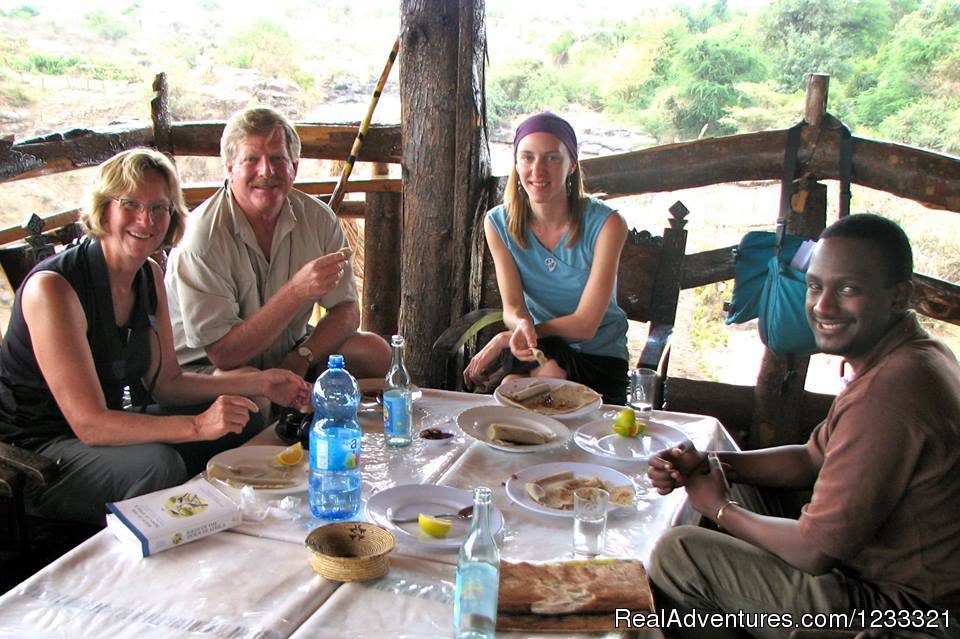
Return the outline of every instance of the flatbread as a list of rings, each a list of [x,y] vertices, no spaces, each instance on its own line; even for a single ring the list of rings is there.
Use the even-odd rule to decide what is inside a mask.
[[[553,441],[557,436],[555,432],[545,426],[537,424],[526,425],[497,423],[492,423],[488,429],[488,436],[491,442],[502,444],[527,445],[541,445]]]
[[[546,364],[548,360],[542,350],[536,348],[532,348],[532,353],[534,357],[538,364],[538,365],[542,366]]]
[[[625,559],[595,559],[583,561],[554,562],[541,564],[502,562],[498,598],[497,629],[515,628],[528,629],[545,628],[571,630],[591,621],[580,617],[569,619],[569,623],[564,623],[555,615],[595,615],[611,626],[614,622],[613,611],[619,607],[637,611],[654,609],[654,603],[647,576],[641,561]],[[596,626],[592,625],[583,626],[586,630]]]
[[[597,401],[601,396],[590,388],[577,383],[567,383],[551,388],[545,392],[540,392],[531,397],[521,394],[528,387],[512,393],[500,392],[501,397],[505,403],[546,415],[560,415],[574,412]],[[541,383],[535,383],[529,386],[535,386]]]
[[[528,482],[525,486],[525,490],[528,496],[537,503],[548,508],[558,510],[573,510],[573,494],[577,489],[590,487],[603,489],[610,493],[610,504],[622,507],[629,507],[633,505],[634,489],[633,485],[618,486],[592,475],[576,476],[570,470],[541,478],[535,482]]]

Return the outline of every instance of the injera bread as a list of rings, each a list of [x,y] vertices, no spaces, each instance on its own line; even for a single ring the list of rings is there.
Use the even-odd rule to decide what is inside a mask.
[[[651,611],[655,609],[648,579],[642,561],[622,559],[596,559],[590,560],[547,563],[542,564],[501,562],[497,630],[529,630],[566,632],[615,630],[615,609],[625,608],[634,612]]]
[[[569,383],[553,388],[549,391],[521,401],[517,401],[509,394],[501,391],[500,395],[506,404],[534,411],[543,415],[559,415],[571,413],[594,402],[600,398],[599,394],[587,387],[579,384]]]

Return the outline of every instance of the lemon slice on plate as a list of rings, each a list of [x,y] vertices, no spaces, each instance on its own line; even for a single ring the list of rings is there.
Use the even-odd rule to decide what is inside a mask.
[[[436,538],[445,538],[450,531],[452,526],[452,521],[436,518],[423,513],[419,513],[418,518],[418,524],[420,529],[429,536]]]
[[[281,451],[275,455],[274,460],[279,466],[289,467],[298,465],[303,461],[305,454],[301,443],[297,442]]]

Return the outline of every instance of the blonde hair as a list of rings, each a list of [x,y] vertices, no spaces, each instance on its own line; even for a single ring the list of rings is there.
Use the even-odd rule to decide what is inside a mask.
[[[284,132],[287,155],[291,162],[298,163],[300,158],[301,146],[301,141],[294,127],[284,115],[271,107],[260,106],[245,109],[236,113],[229,118],[223,131],[220,145],[222,162],[226,165],[232,163],[240,143],[247,135],[268,135],[279,129]]]
[[[87,235],[94,238],[101,238],[108,234],[105,222],[108,207],[113,199],[121,197],[138,189],[148,171],[153,171],[160,175],[166,182],[171,203],[170,221],[162,246],[166,248],[175,245],[183,235],[186,224],[187,207],[181,190],[177,171],[171,160],[161,152],[148,148],[134,148],[119,153],[101,164],[88,195],[88,204],[79,217]]]
[[[524,249],[528,248],[526,234],[533,214],[528,195],[522,186],[517,169],[514,162],[504,193],[504,201],[506,213],[508,231],[516,243]],[[570,231],[566,247],[572,246],[578,241],[581,231],[584,212],[586,208],[587,198],[584,188],[580,163],[576,162],[574,171],[567,178],[567,193],[568,213],[570,220]]]

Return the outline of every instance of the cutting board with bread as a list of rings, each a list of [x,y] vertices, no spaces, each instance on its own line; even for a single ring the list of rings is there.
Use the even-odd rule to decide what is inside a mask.
[[[497,630],[517,630],[571,632],[583,632],[616,630],[615,609],[626,608],[633,612],[654,611],[654,603],[647,574],[641,561],[625,559],[591,559],[547,563],[501,562],[497,625]]]

